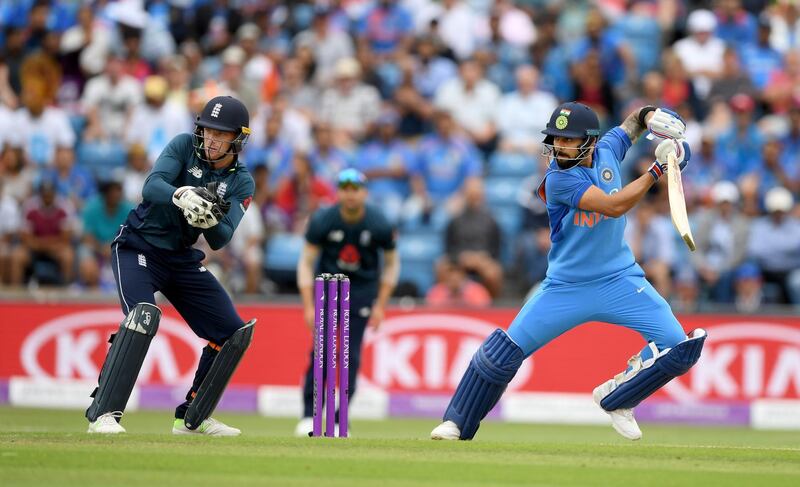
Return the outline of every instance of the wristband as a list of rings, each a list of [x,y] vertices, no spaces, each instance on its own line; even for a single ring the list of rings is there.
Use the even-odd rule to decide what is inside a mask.
[[[638,118],[639,122],[642,127],[647,127],[645,119],[648,113],[656,111],[657,109],[656,107],[649,105],[640,109],[638,116]]]

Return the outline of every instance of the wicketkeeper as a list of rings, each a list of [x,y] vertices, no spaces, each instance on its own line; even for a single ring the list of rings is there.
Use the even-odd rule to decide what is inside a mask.
[[[238,315],[230,298],[216,279],[202,264],[204,253],[192,247],[202,233],[213,250],[224,247],[230,240],[253,197],[254,181],[238,158],[249,137],[249,114],[241,102],[229,96],[221,96],[210,100],[196,120],[194,133],[176,136],[161,153],[143,187],[143,202],[131,212],[112,244],[111,263],[125,319],[110,340],[111,345],[100,373],[99,385],[92,394],[93,402],[86,412],[90,433],[121,433],[126,431],[119,423],[150,344],[158,329],[161,311],[155,304],[154,293],[159,290],[173,305],[196,334],[208,342],[202,353],[193,383],[184,403],[176,408],[173,434],[199,434],[236,437],[241,432],[210,417],[252,338],[255,320],[245,323]]]

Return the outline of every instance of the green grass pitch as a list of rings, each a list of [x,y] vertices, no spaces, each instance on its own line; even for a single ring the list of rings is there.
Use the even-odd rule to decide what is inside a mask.
[[[434,442],[426,438],[436,421],[422,420],[354,421],[352,428],[357,437],[346,439],[292,438],[295,421],[246,415],[219,414],[218,418],[244,430],[243,436],[236,438],[172,437],[170,412],[132,412],[124,417],[129,434],[117,437],[88,436],[81,412],[26,409],[0,408],[0,485],[5,487],[118,486],[174,487],[225,486],[524,486],[725,486],[800,486],[800,432],[754,431],[750,429],[643,425],[644,438],[637,443],[622,439],[608,426],[579,426],[485,423],[473,442]]]

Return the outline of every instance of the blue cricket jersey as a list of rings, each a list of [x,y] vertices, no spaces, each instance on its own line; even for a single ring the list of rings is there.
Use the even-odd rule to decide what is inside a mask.
[[[629,137],[621,128],[616,127],[605,134],[598,142],[595,148],[592,168],[580,166],[565,171],[559,170],[556,162],[552,159],[538,192],[545,202],[550,221],[552,247],[548,256],[547,277],[553,280],[572,283],[585,282],[612,275],[636,266],[634,255],[624,240],[625,216],[613,218],[598,213],[581,210],[578,206],[580,199],[590,186],[594,185],[610,195],[622,188],[620,164],[631,144]]]

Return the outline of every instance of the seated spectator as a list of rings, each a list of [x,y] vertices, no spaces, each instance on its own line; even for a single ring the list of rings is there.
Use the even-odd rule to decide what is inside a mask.
[[[446,258],[440,265],[440,271],[441,279],[428,292],[426,296],[426,302],[429,306],[442,307],[448,307],[456,309],[465,308],[482,308],[491,306],[492,299],[485,287],[469,278],[465,269],[460,265],[456,259]]]
[[[693,266],[699,276],[701,283],[713,301],[719,303],[733,303],[733,280],[735,271],[745,259],[749,234],[749,221],[739,212],[739,192],[735,184],[729,181],[720,181],[713,186],[711,195],[714,206],[706,211],[698,215],[693,226],[697,250],[690,254]]]
[[[12,285],[19,286],[25,283],[26,272],[32,268],[35,277],[51,284],[64,284],[72,281],[75,256],[71,241],[73,234],[73,211],[69,204],[57,198],[55,181],[51,179],[44,179],[39,182],[37,194],[27,201],[23,208],[24,215],[20,237],[21,244],[12,251],[10,281]],[[41,269],[42,265],[57,268],[53,275],[37,275],[37,268]]]
[[[281,179],[289,175],[291,171],[294,150],[281,135],[283,121],[282,112],[274,111],[267,120],[264,132],[263,145],[254,145],[246,149],[244,156],[247,166],[251,169],[259,165],[266,165],[269,171],[270,179],[270,187],[274,188]]]
[[[438,36],[457,59],[462,60],[470,58],[481,41],[485,39],[488,33],[482,32],[478,27],[486,22],[486,16],[476,11],[468,2],[461,0],[442,0],[441,9],[435,17],[436,21],[434,25]]]
[[[80,210],[88,199],[95,193],[96,189],[94,179],[90,173],[82,167],[75,165],[75,156],[74,151],[70,148],[59,148],[56,152],[53,168],[49,170],[44,170],[45,177],[51,176],[55,180],[57,196],[69,202],[75,210]]]
[[[222,69],[219,76],[219,81],[218,88],[221,92],[235,97],[242,101],[251,113],[255,112],[262,100],[261,99],[258,86],[251,80],[246,79],[243,72],[245,63],[247,60],[247,55],[243,48],[237,45],[231,45],[223,51],[221,56],[222,62]]]
[[[286,61],[283,66],[282,93],[290,107],[301,112],[310,120],[314,118],[319,96],[319,91],[310,83],[306,82],[306,74],[304,66],[295,58]]]
[[[134,208],[132,203],[124,199],[122,181],[110,178],[99,182],[99,193],[90,199],[86,204],[82,212],[83,234],[79,257],[79,270],[81,282],[87,287],[94,288],[100,285],[113,286],[114,277],[106,274],[102,280],[103,271],[110,268],[111,244],[120,231],[120,227],[124,224],[129,212]]]
[[[763,300],[763,278],[758,266],[752,263],[745,263],[736,270],[734,279],[735,301],[735,307],[738,312],[745,313],[755,313],[761,305]]]
[[[795,160],[794,164],[800,166],[800,93],[791,102],[788,113],[789,125],[788,131],[782,140],[783,156],[783,160]]]
[[[29,165],[24,152],[21,147],[6,144],[0,155],[0,175],[2,175],[4,190],[5,194],[12,197],[19,204],[27,200],[31,195],[36,174],[36,170]]]
[[[343,58],[336,63],[335,74],[335,80],[332,88],[326,89],[322,96],[319,117],[321,121],[329,124],[335,132],[334,136],[340,141],[358,141],[364,137],[380,111],[380,97],[378,92],[374,87],[361,82],[361,66],[358,61],[353,58]]]
[[[500,100],[496,115],[496,122],[499,134],[499,150],[506,152],[519,152],[537,156],[541,150],[541,132],[547,124],[549,117],[558,104],[558,100],[551,93],[539,90],[539,71],[531,65],[522,65],[516,69],[516,80],[517,90],[504,96]]]
[[[321,7],[316,10],[311,28],[297,34],[293,41],[295,53],[305,47],[309,49],[315,67],[313,75],[315,85],[319,87],[327,86],[334,80],[337,63],[342,59],[349,58],[355,54],[355,49],[349,34],[331,27],[331,11],[327,8]]]
[[[777,0],[772,7],[767,13],[770,15],[771,27],[770,45],[781,53],[785,53],[792,49],[796,49],[800,48],[800,19],[800,7],[795,0]]]
[[[756,95],[756,88],[748,75],[742,68],[742,64],[735,48],[731,47],[727,47],[724,52],[722,69],[720,77],[713,81],[708,98],[709,103],[726,102],[737,94],[742,93],[752,97]]]
[[[794,206],[792,194],[785,188],[777,186],[769,190],[765,198],[765,205],[768,215],[756,219],[752,224],[748,246],[748,256],[758,267],[765,282],[778,287],[777,299],[779,304],[800,304],[800,222],[790,214]]]
[[[66,112],[54,106],[46,106],[45,91],[45,83],[37,79],[27,79],[23,85],[22,100],[23,106],[16,111],[14,122],[15,141],[22,146],[27,160],[37,167],[51,165],[57,148],[62,147],[73,148],[76,138]]]
[[[760,164],[755,173],[759,181],[759,199],[765,195],[768,190],[776,186],[781,186],[788,189],[790,193],[800,191],[800,168],[797,164],[797,154],[792,155],[785,152],[780,141],[775,138],[768,138],[764,144],[762,150],[762,164]]]
[[[434,116],[435,132],[421,139],[417,147],[416,161],[411,172],[411,183],[413,195],[409,200],[405,213],[408,219],[412,221],[420,217],[425,221],[434,220],[433,224],[442,224],[448,216],[456,213],[462,206],[462,190],[467,184],[480,178],[482,170],[479,156],[476,149],[469,140],[456,133],[456,125],[450,112],[445,110],[437,110]]]
[[[125,135],[125,142],[129,145],[137,143],[146,147],[148,159],[155,161],[170,141],[179,134],[192,131],[192,119],[187,107],[167,99],[168,85],[166,79],[160,76],[149,76],[144,83],[144,102],[136,105],[133,110]]]
[[[764,139],[754,120],[755,101],[749,96],[744,94],[736,94],[729,102],[734,118],[730,128],[718,137],[717,144],[717,151],[720,159],[726,163],[727,178],[734,180],[757,170],[760,162],[762,147]]]
[[[413,162],[413,153],[406,143],[397,137],[397,132],[396,128],[399,121],[397,113],[392,110],[386,110],[376,121],[376,136],[366,144],[362,145],[355,156],[354,167],[362,172],[369,180],[368,187],[371,202],[382,209],[389,222],[396,226],[400,219],[404,202],[409,195],[409,172]]]
[[[413,20],[411,15],[404,6],[393,0],[378,0],[364,15],[356,27],[359,43],[363,48],[367,48],[379,56],[388,56],[400,49],[407,52],[411,44],[413,24]]]
[[[741,0],[726,0],[715,2],[717,8],[715,12],[717,21],[716,35],[728,45],[738,49],[750,44],[755,43],[757,39],[757,23],[755,17],[743,7]]]
[[[483,184],[480,180],[474,180],[465,185],[464,190],[465,205],[463,211],[451,219],[445,230],[445,253],[451,260],[455,260],[465,271],[474,276],[484,285],[493,297],[499,297],[503,282],[503,270],[499,261],[500,255],[501,233],[499,226],[485,204]]]
[[[112,55],[107,59],[105,69],[103,74],[90,79],[86,84],[82,97],[82,105],[83,111],[87,118],[87,125],[83,135],[85,140],[122,140],[133,109],[140,103],[142,96],[142,90],[139,82],[133,77],[125,74],[125,62],[120,56]]]
[[[687,28],[690,35],[680,40],[674,44],[674,50],[693,82],[696,91],[700,98],[705,99],[709,93],[713,81],[720,77],[722,70],[722,61],[725,48],[725,43],[719,38],[714,35],[717,24],[717,20],[712,12],[703,9],[699,9],[692,12],[687,19]]]
[[[767,16],[759,17],[757,41],[753,43],[740,45],[742,63],[745,69],[757,90],[761,91],[766,87],[773,72],[782,70],[783,64],[783,56],[776,50],[771,47],[769,43],[770,35],[770,24]]]
[[[589,50],[581,61],[572,66],[573,88],[575,95],[575,100],[592,108],[597,114],[600,120],[601,126],[610,124],[610,117],[614,117],[615,97],[613,87],[609,81],[603,76],[600,54],[597,50]]]
[[[234,275],[239,276],[244,275],[244,283],[236,287],[236,291],[240,291],[246,294],[256,294],[260,292],[263,279],[263,251],[266,234],[265,228],[260,209],[256,204],[245,213],[230,242],[229,250],[235,262],[235,266],[240,268],[243,272],[235,272]]]
[[[309,156],[314,173],[326,181],[333,186],[337,183],[338,173],[351,165],[351,158],[349,153],[335,140],[332,128],[328,123],[318,123],[314,129],[314,139],[316,144]]]
[[[458,66],[449,58],[442,56],[442,48],[437,38],[427,36],[417,37],[416,48],[416,60],[413,64],[413,86],[422,97],[428,100],[432,100],[435,94],[442,84],[458,76]]]
[[[717,155],[717,146],[714,135],[709,131],[705,131],[702,136],[700,146],[692,148],[692,161],[685,169],[683,178],[684,194],[688,205],[711,203],[711,189],[715,183],[727,177],[725,164]]]
[[[771,74],[763,93],[763,98],[769,105],[771,110],[775,113],[784,113],[789,110],[794,106],[798,105],[798,98],[800,95],[796,92],[797,86],[800,86],[800,47],[790,51],[784,55],[784,69],[780,70],[774,70]]]
[[[597,52],[597,57],[599,61],[599,69],[597,74],[613,88],[618,89],[627,81],[635,80],[637,76],[636,60],[633,52],[625,40],[616,29],[610,28],[600,9],[592,9],[587,13],[585,27],[585,36],[577,41],[573,47],[571,58],[573,65],[582,64],[590,52]]]
[[[296,152],[293,159],[293,170],[290,175],[284,178],[278,186],[275,195],[275,206],[282,211],[289,231],[296,233],[303,233],[308,217],[315,211],[321,207],[333,204],[336,198],[335,190],[327,181],[315,174],[307,154]]]
[[[128,150],[127,165],[124,171],[123,186],[123,194],[125,200],[135,204],[141,203],[142,198],[142,189],[145,181],[152,167],[146,151],[143,145],[139,144],[132,144]]]
[[[664,77],[664,85],[662,97],[664,105],[668,107],[676,107],[687,102],[691,107],[697,117],[704,116],[704,107],[697,90],[681,60],[674,50],[666,50],[662,57],[662,62]]]
[[[463,62],[460,67],[460,77],[450,80],[443,84],[436,93],[434,103],[437,108],[449,111],[455,118],[456,123],[467,133],[473,143],[487,154],[493,151],[497,142],[496,135],[495,114],[500,96],[500,92],[495,84],[485,79],[482,66],[476,61],[471,59]]]
[[[22,216],[18,202],[4,190],[4,181],[0,177],[0,285],[9,283],[10,279],[11,260],[12,250],[19,237]]]

